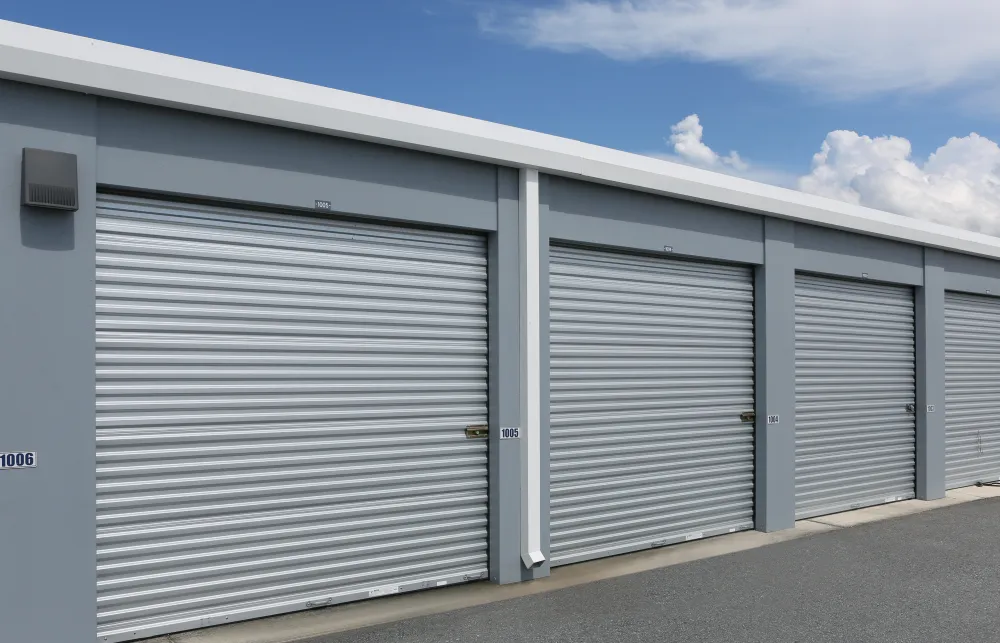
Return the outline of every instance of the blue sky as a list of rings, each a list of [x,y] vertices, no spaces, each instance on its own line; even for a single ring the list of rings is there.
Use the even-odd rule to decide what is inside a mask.
[[[617,0],[494,2],[487,0],[381,0],[351,1],[264,0],[140,1],[0,0],[0,18],[367,94],[560,135],[634,152],[672,154],[670,126],[695,113],[704,129],[704,142],[722,154],[735,149],[755,167],[799,177],[810,172],[810,161],[829,132],[844,129],[872,137],[895,135],[909,140],[916,166],[949,139],[976,132],[989,141],[1000,140],[1000,108],[991,108],[992,86],[976,85],[975,65],[995,62],[993,56],[974,51],[937,77],[893,88],[896,68],[869,74],[864,59],[843,62],[844,55],[828,56],[843,40],[816,38],[816,52],[809,51],[811,37],[795,39],[789,32],[815,27],[790,8],[779,16],[766,15],[754,38],[766,44],[770,25],[783,34],[763,60],[752,39],[738,47],[703,44],[711,39],[732,40],[723,24],[732,16],[711,14],[712,0],[691,0],[706,7],[700,23],[677,34],[676,0],[636,0],[625,6]],[[847,21],[845,52],[868,51],[873,62],[904,55],[908,43],[850,42],[850,38],[882,38],[854,30]],[[797,5],[815,13],[835,0],[745,0],[765,11],[771,3]],[[899,75],[920,73],[922,61],[898,62]],[[844,11],[866,6],[855,0],[837,0]],[[858,20],[901,20],[890,16],[858,16]],[[903,0],[874,0],[893,6]],[[928,15],[927,27],[942,20]],[[852,192],[843,198],[866,201]]]

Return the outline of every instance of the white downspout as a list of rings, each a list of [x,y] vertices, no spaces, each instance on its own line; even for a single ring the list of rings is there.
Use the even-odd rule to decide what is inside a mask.
[[[524,565],[530,569],[544,562],[545,558],[541,551],[540,416],[540,244],[539,217],[539,182],[538,171],[534,169],[520,169],[519,213],[521,269],[520,375],[523,434],[521,438],[521,554]]]

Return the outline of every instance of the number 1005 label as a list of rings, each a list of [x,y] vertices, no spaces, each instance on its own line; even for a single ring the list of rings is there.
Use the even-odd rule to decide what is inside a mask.
[[[37,465],[37,454],[34,452],[0,452],[0,469],[14,469],[35,468]]]
[[[505,427],[501,429],[501,439],[515,439],[519,438],[519,427]]]

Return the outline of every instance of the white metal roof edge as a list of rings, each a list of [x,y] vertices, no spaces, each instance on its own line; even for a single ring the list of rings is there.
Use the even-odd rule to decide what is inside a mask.
[[[572,177],[741,210],[981,256],[1000,258],[1000,238],[944,226],[648,157],[545,134],[400,103],[0,20],[0,77],[64,89],[399,146]]]

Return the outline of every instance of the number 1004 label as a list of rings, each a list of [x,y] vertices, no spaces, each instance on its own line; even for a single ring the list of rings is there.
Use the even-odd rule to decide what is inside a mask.
[[[14,469],[35,468],[37,465],[37,454],[34,452],[0,452],[0,469]]]

